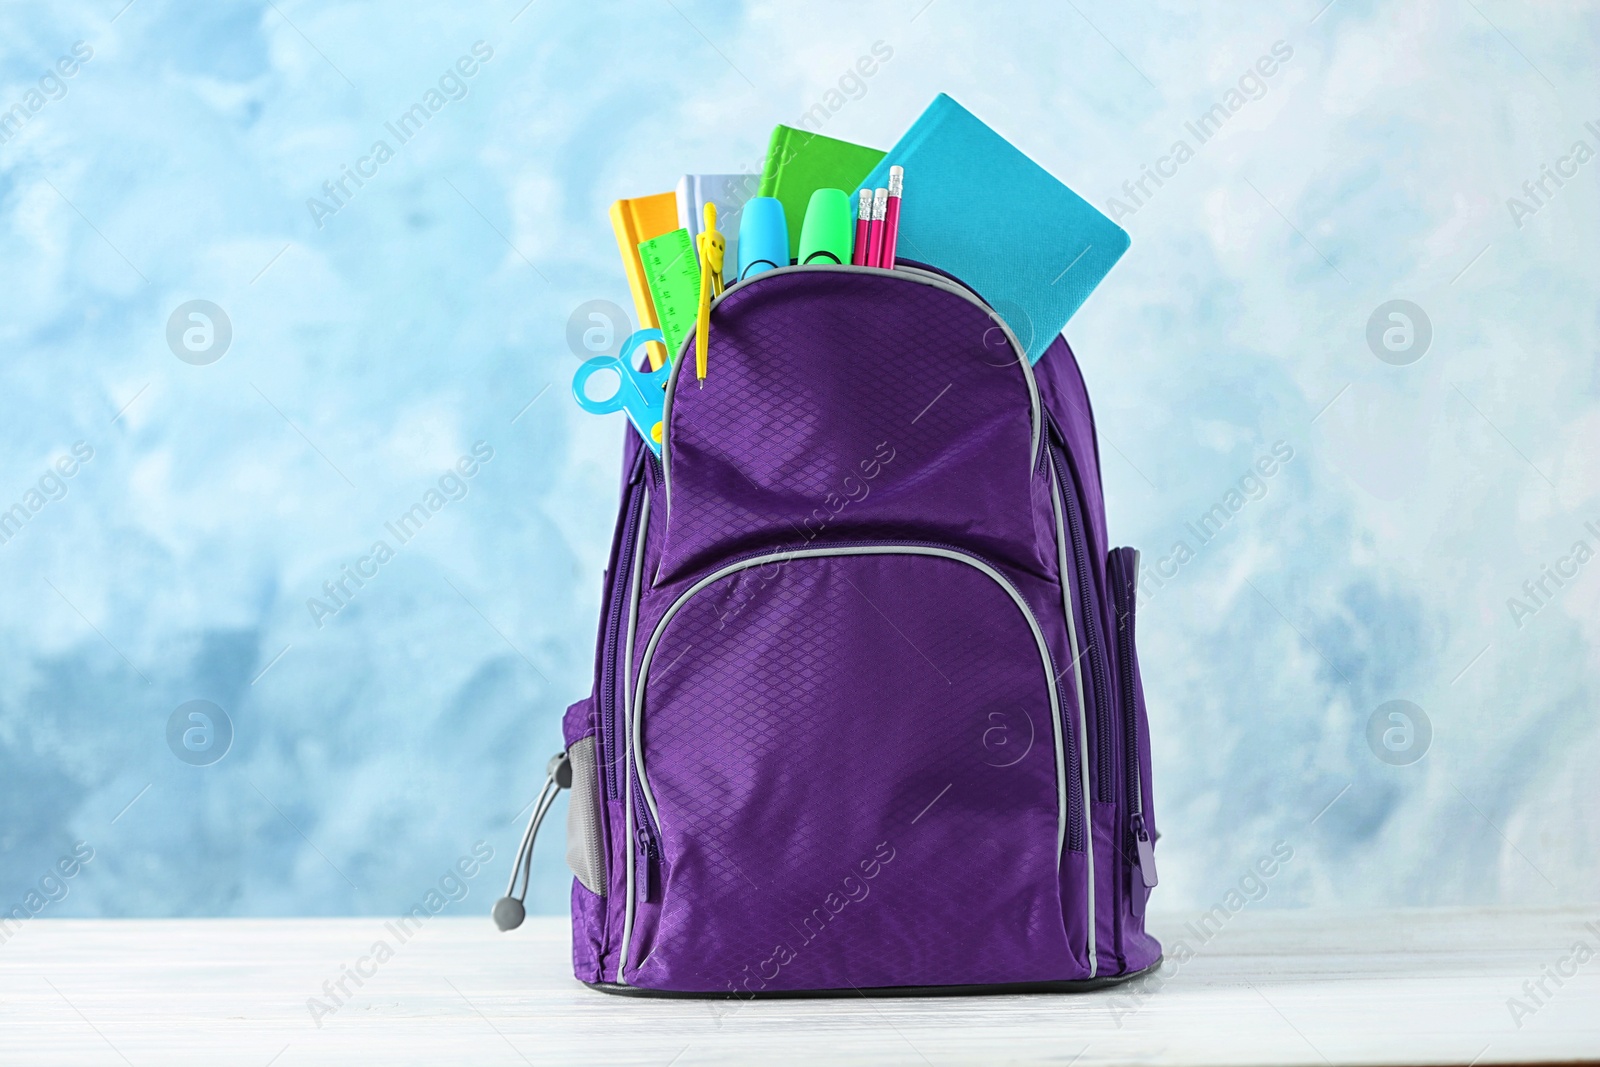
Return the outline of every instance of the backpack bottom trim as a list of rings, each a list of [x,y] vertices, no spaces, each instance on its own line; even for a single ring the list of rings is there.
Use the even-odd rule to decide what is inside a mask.
[[[1088,993],[1122,984],[1144,976],[1158,969],[1164,957],[1159,957],[1143,969],[1120,974],[1073,980],[992,984],[927,986],[898,986],[813,990],[729,991],[725,992],[662,990],[608,982],[583,982],[589,988],[615,996],[668,999],[747,1000],[810,999],[856,997],[925,997]]]

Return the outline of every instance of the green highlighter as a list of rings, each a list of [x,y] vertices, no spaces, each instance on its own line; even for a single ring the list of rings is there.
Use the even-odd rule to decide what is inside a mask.
[[[799,264],[822,263],[850,264],[854,232],[854,214],[849,194],[842,189],[832,188],[819,188],[811,194],[801,230],[797,256]]]

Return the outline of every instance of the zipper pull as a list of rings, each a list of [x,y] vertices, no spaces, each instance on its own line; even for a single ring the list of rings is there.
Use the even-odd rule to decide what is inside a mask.
[[[642,876],[642,899],[648,903],[656,903],[660,901],[660,883],[658,855],[655,844],[645,827],[641,825],[636,830],[637,845],[641,860],[640,869]]]
[[[1144,887],[1153,888],[1158,884],[1158,880],[1152,842],[1147,833],[1142,815],[1137,813],[1131,817],[1139,866]]]
[[[525,902],[531,870],[532,851],[541,823],[560,791],[571,787],[572,779],[571,761],[564,751],[551,758],[547,765],[547,778],[534,804],[534,808],[518,849],[506,895],[496,901],[492,909],[492,918],[499,929],[503,931],[514,929],[521,925],[525,917]],[[520,877],[521,891],[517,888]]]

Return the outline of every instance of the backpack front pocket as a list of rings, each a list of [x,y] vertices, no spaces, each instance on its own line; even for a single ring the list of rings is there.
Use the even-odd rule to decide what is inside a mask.
[[[729,290],[711,313],[708,378],[697,384],[680,358],[665,395],[661,514],[668,518],[658,575],[661,582],[687,580],[748,554],[825,535],[831,541],[957,542],[1004,566],[1041,571],[1048,563],[1038,552],[1029,502],[1042,440],[1040,398],[1031,367],[1000,318],[966,287],[922,272],[815,264],[766,272]]]
[[[860,544],[800,550],[745,559],[712,572],[681,594],[654,627],[642,652],[631,718],[630,876],[620,980],[656,989],[719,993],[1057,981],[1084,977],[1088,965],[1063,919],[1062,864],[1081,864],[1085,833],[1075,737],[1064,720],[1049,648],[1027,601],[995,566],[957,549],[924,544]]]

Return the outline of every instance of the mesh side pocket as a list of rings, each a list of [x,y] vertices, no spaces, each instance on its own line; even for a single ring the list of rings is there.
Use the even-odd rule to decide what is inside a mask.
[[[595,736],[591,734],[572,744],[567,753],[572,772],[571,794],[567,818],[567,862],[580,884],[597,895],[604,896],[606,892],[606,865],[599,808],[600,800]]]

